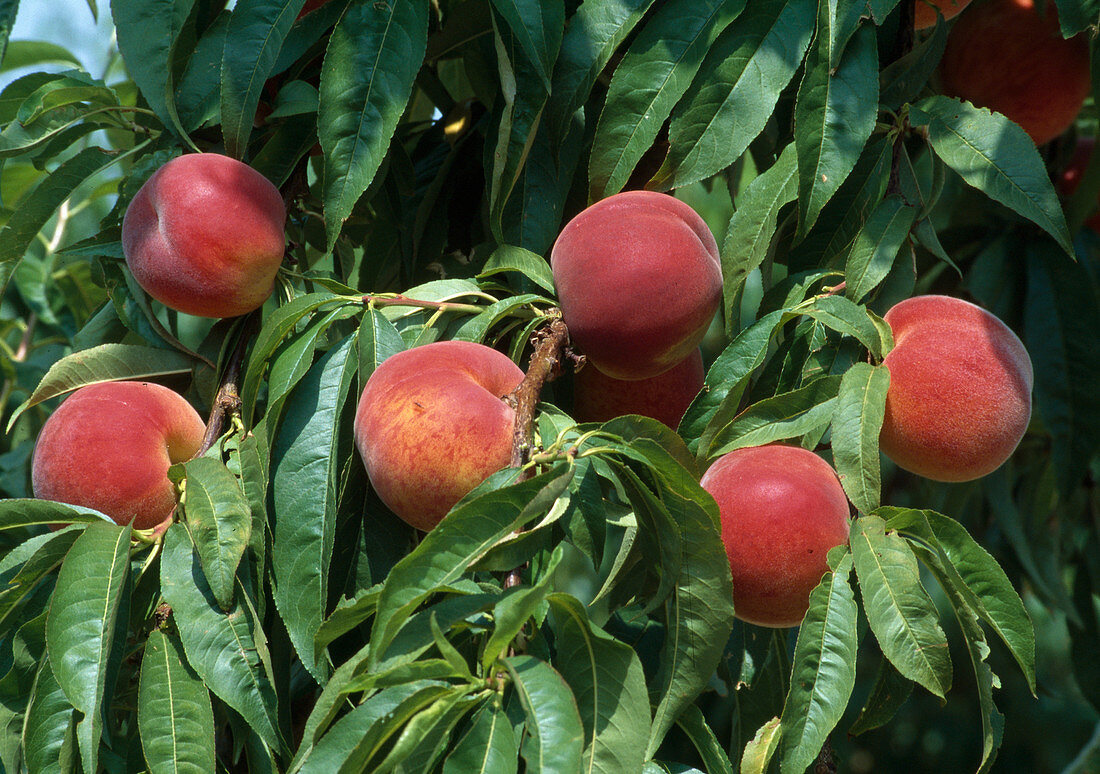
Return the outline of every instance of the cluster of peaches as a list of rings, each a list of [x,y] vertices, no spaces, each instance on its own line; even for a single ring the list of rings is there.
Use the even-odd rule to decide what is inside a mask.
[[[551,266],[572,344],[587,360],[575,377],[575,415],[584,422],[637,412],[675,426],[704,383],[700,342],[721,304],[722,280],[717,244],[705,223],[688,205],[666,194],[634,190],[599,201],[568,222],[552,249]],[[525,374],[509,357],[485,345],[446,340],[408,350],[385,360],[369,378],[358,406],[353,434],[370,480],[382,501],[406,522],[422,530],[432,529],[458,501],[491,473],[510,464],[515,412],[503,398],[519,386]],[[971,480],[997,468],[1013,451],[1029,422],[1032,373],[1029,357],[1015,334],[992,315],[966,301],[926,295],[901,302],[885,315],[897,343],[884,362],[892,373],[880,446],[899,466],[935,480]],[[243,314],[260,306],[270,293],[283,255],[284,204],[276,188],[247,165],[214,153],[180,156],[159,169],[137,193],[123,220],[123,245],[129,268],[145,291],[168,306],[190,314],[222,317]],[[733,572],[736,610],[744,620],[767,626],[795,626],[805,613],[809,592],[827,569],[826,552],[847,540],[850,508],[836,473],[821,456],[795,446],[772,445],[733,451],[715,461],[700,482],[719,504],[724,542]],[[35,496],[90,507],[141,530],[167,522],[177,502],[166,470],[198,453],[205,425],[187,400],[163,386],[139,382],[111,382],[85,386],[66,399],[47,421],[34,448],[32,474]]]

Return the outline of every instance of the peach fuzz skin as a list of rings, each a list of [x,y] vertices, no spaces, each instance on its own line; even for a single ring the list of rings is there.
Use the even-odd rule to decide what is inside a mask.
[[[690,206],[666,194],[647,191],[628,191],[603,199],[578,214],[563,229],[551,251],[551,265],[563,316],[574,344],[601,372],[616,379],[631,380],[654,377],[682,361],[699,345],[719,305],[723,286],[717,244],[705,223]]]
[[[826,558],[829,549],[847,542],[849,534],[849,508],[847,498],[833,469],[822,458],[798,446],[770,445],[735,450],[719,458],[702,477],[701,486],[712,495],[719,506],[722,538],[731,567],[734,605],[737,617],[754,625],[776,628],[796,627],[807,613],[810,593],[829,569]]]
[[[403,520],[424,532],[433,528],[459,500],[492,473],[510,464],[515,413],[502,399],[523,381],[524,373],[506,355],[481,344],[458,341],[440,341],[401,352],[385,360],[369,378],[357,408],[354,426],[355,441],[372,485],[383,502]]]
[[[991,0],[972,5],[953,25],[939,66],[943,93],[1001,113],[1021,126],[1039,146],[1063,133],[1073,122],[1090,90],[1089,44],[1083,34],[1065,40],[1061,34],[1054,3],[1046,3],[1045,15],[1040,16],[1033,0]]]
[[[193,407],[179,394],[158,384],[121,380],[84,386],[65,399],[47,420],[36,441],[32,461],[32,481],[35,497],[91,508],[106,514],[119,524],[131,523],[135,529],[152,529],[169,519],[176,505],[175,487],[166,475],[170,465],[190,459],[200,448],[206,428]]]
[[[883,360],[891,375],[880,439],[881,450],[900,467],[932,480],[951,482],[971,481],[992,472],[1007,460],[1023,436],[1030,418],[1033,371],[1029,356],[1017,335],[995,316],[973,304],[957,298],[931,295],[906,299],[889,310],[884,318],[894,333],[895,346]]]
[[[260,307],[270,295],[285,251],[285,205],[277,188],[256,170],[230,157],[211,153],[181,155],[162,166],[143,185],[127,208],[122,227],[122,244],[128,266],[140,286],[154,298],[174,310],[197,316],[217,318],[239,316]]]
[[[591,367],[582,368],[574,377],[574,417],[581,422],[603,422],[619,416],[637,414],[655,419],[675,430],[691,402],[703,387],[705,375],[701,351],[697,349],[687,358],[660,375],[646,379],[629,381],[614,379]]]
[[[914,29],[919,30],[933,27],[937,20],[937,8],[946,20],[951,19],[959,13],[969,4],[971,0],[914,0]]]

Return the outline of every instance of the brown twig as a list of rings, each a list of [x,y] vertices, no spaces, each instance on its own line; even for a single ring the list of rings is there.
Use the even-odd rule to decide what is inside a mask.
[[[515,419],[511,467],[520,467],[528,460],[533,444],[534,414],[543,386],[558,375],[565,351],[569,341],[568,329],[560,318],[553,318],[549,324],[535,333],[533,337],[536,343],[524,380],[504,399],[515,410]]]
[[[227,418],[240,409],[241,401],[239,394],[239,386],[244,355],[253,334],[258,318],[254,311],[246,319],[241,327],[238,339],[225,370],[217,393],[213,403],[202,443],[195,456],[201,456],[212,447],[223,434]]]
[[[838,769],[833,749],[830,741],[827,736],[821,750],[810,768],[811,774],[837,774]]]

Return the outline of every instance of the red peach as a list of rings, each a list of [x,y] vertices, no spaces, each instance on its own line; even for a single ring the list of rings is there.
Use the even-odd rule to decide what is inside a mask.
[[[970,0],[914,0],[914,28],[920,30],[935,26],[937,19],[937,8],[946,20],[951,19],[964,9],[970,2]]]
[[[502,399],[523,381],[524,373],[507,356],[484,345],[459,341],[440,341],[401,352],[385,360],[369,378],[357,409],[354,426],[355,441],[372,485],[383,502],[408,524],[425,531],[432,529],[458,501],[492,473],[510,464],[515,414]]]
[[[140,286],[154,298],[169,307],[188,314],[209,317],[230,317],[244,314],[261,306],[271,293],[285,250],[285,205],[277,188],[257,171],[231,157],[210,153],[179,156],[158,169],[137,193],[127,209],[122,225],[122,244],[128,266]]]
[[[32,461],[32,481],[35,497],[96,509],[120,524],[132,523],[134,529],[150,529],[166,521],[176,506],[175,487],[166,475],[170,465],[190,459],[200,448],[205,431],[204,423],[192,406],[179,394],[161,385],[143,382],[121,381],[87,385],[72,393],[46,421],[36,441]]]
[[[698,348],[687,358],[663,373],[651,378],[631,381],[614,379],[591,367],[582,368],[574,377],[574,417],[581,422],[603,422],[619,416],[636,414],[653,418],[675,429],[692,401],[703,387],[705,374],[701,352]]]
[[[731,567],[735,613],[742,620],[761,626],[781,628],[799,625],[808,608],[810,593],[829,569],[826,555],[831,548],[846,543],[849,535],[849,508],[847,498],[833,469],[818,455],[796,446],[770,445],[735,450],[719,458],[702,477],[701,486],[713,496],[720,510],[722,538]]]
[[[1023,436],[1030,418],[1033,369],[1027,352],[1016,334],[994,315],[967,301],[946,296],[928,295],[908,299],[892,307],[884,316],[895,337],[895,346],[883,360],[891,375],[880,439],[881,450],[900,467],[933,480],[954,482],[974,480],[995,470],[1010,456]]]
[[[666,194],[648,191],[628,191],[603,199],[581,212],[565,226],[552,249],[551,265],[563,315],[573,342],[596,368],[613,378],[631,380],[653,377],[681,362],[699,345],[719,305],[722,292],[722,279],[717,244],[703,220],[690,206]]]
[[[1066,130],[1073,122],[1090,91],[1090,67],[1089,44],[1082,34],[1067,40],[1062,37],[1054,3],[1046,3],[1044,15],[1040,16],[1033,0],[990,0],[971,8],[957,20],[950,33],[940,65],[943,92],[1001,113],[1021,126],[1038,146],[1046,143]]]
[[[1078,187],[1089,163],[1095,147],[1095,137],[1081,136],[1078,141],[1073,153],[1065,168],[1058,179],[1058,189],[1066,197],[1072,195]],[[1100,234],[1100,209],[1084,221],[1084,225]]]

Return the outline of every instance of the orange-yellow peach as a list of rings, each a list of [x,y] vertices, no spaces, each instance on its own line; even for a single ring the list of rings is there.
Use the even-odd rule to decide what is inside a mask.
[[[914,0],[914,28],[918,30],[935,26],[937,19],[937,8],[946,20],[951,19],[964,9],[970,2],[970,0]]]
[[[198,452],[206,429],[198,413],[180,394],[158,384],[122,380],[89,385],[75,391],[49,416],[36,441],[32,459],[32,484],[35,497],[96,509],[120,524],[130,523],[136,529],[150,529],[166,521],[176,506],[175,487],[166,475],[170,465],[188,460]]]
[[[633,380],[654,377],[682,361],[699,345],[719,305],[722,292],[722,279],[717,244],[705,223],[690,206],[666,194],[648,191],[628,191],[603,199],[578,214],[562,230],[552,249],[551,265],[564,320],[569,328],[571,340],[596,368],[616,379]]]
[[[830,549],[847,542],[849,534],[849,508],[847,498],[833,469],[820,456],[799,447],[770,445],[738,449],[719,458],[702,477],[701,486],[712,495],[719,506],[722,538],[730,564],[733,582],[733,598],[736,615],[746,622],[765,627],[782,628],[799,625],[808,608],[810,593],[828,570],[827,554]]]
[[[675,429],[692,401],[703,387],[705,375],[701,352],[698,348],[687,358],[660,375],[646,379],[628,381],[611,378],[593,367],[582,368],[574,377],[574,417],[581,422],[603,422],[619,416],[636,414],[653,418]]]
[[[155,299],[177,311],[204,317],[234,317],[259,308],[270,295],[285,251],[285,205],[277,188],[255,169],[227,156],[211,153],[181,155],[159,168],[140,189],[128,207],[122,225],[122,244],[128,266],[140,286]]]
[[[1044,15],[1040,15],[1033,0],[991,0],[972,6],[954,23],[939,67],[943,92],[1001,113],[1021,126],[1038,146],[1046,143],[1066,130],[1073,122],[1090,91],[1090,61],[1088,40],[1081,34],[1067,40],[1062,37],[1054,3],[1046,2]]]
[[[1033,372],[1029,355],[1016,334],[994,315],[967,301],[947,296],[929,295],[906,299],[890,309],[884,316],[893,333],[896,345],[883,360],[891,375],[880,439],[881,450],[900,467],[932,480],[955,482],[974,480],[991,472],[1006,461],[1021,440],[1030,419]]]
[[[515,414],[502,399],[521,383],[525,374],[504,354],[480,344],[458,341],[441,341],[406,350],[385,360],[369,377],[357,409],[354,426],[355,441],[372,485],[383,502],[398,516],[416,528],[426,531],[438,524],[454,504],[491,474],[510,463]]]

